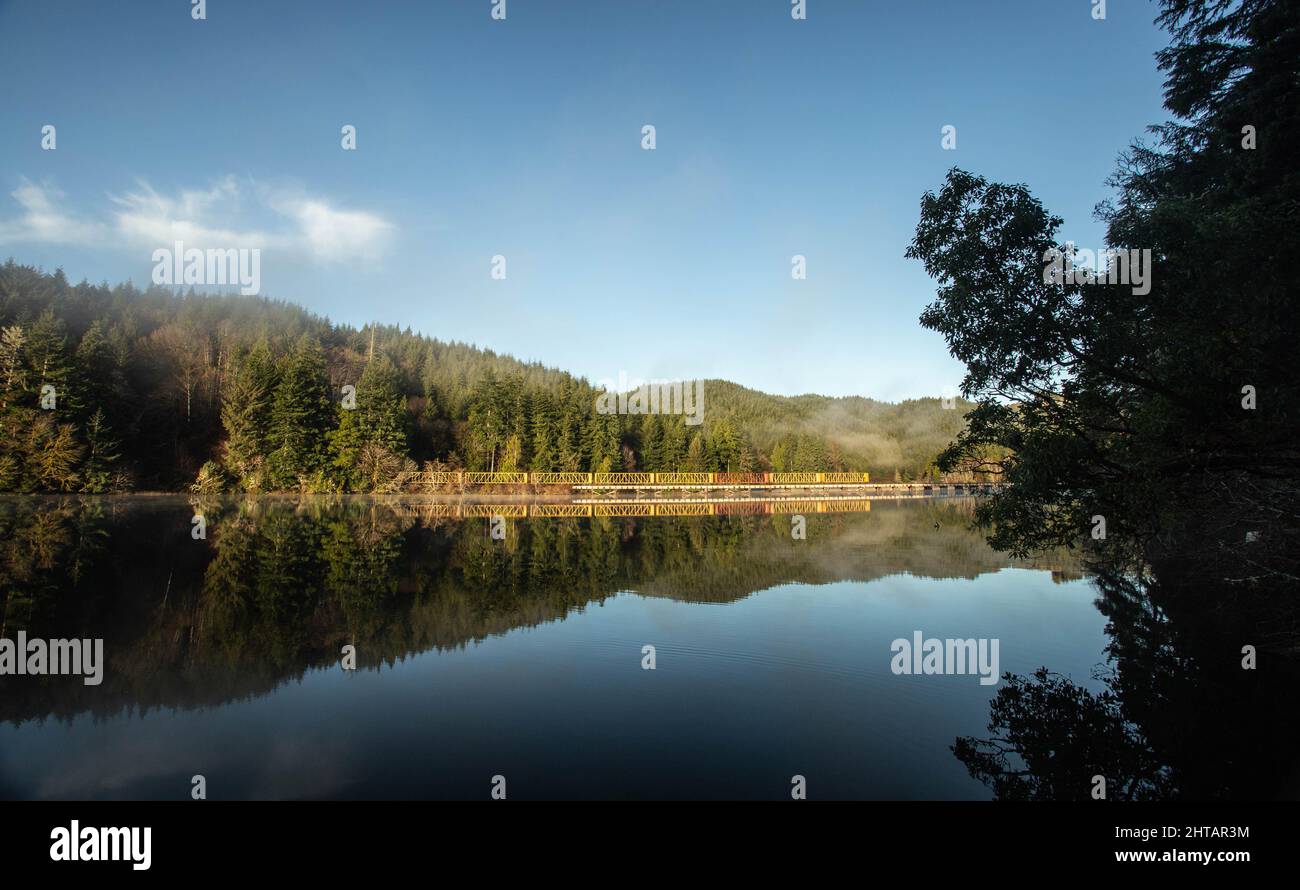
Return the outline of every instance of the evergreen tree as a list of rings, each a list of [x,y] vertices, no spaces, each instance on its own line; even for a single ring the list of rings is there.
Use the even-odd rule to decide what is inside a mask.
[[[347,489],[372,488],[388,482],[392,472],[399,472],[408,456],[408,442],[406,400],[402,393],[400,376],[390,359],[380,352],[368,362],[357,385],[355,408],[341,410],[338,428],[330,434],[333,457],[332,465],[339,477],[338,481]]]
[[[709,445],[714,455],[718,469],[727,472],[738,472],[740,441],[730,421],[724,418],[715,425]]]
[[[661,464],[664,472],[673,472],[682,470],[685,464],[687,448],[685,424],[681,418],[676,416],[670,416],[665,419],[661,449]]]
[[[27,364],[25,350],[27,336],[21,325],[11,325],[0,330],[0,410],[8,408],[10,404],[16,404],[26,392]]]
[[[335,424],[335,414],[322,351],[318,342],[305,333],[286,358],[273,400],[269,444],[272,449],[269,462],[271,482],[278,488],[296,488],[301,478],[311,476],[324,468],[326,435]]]
[[[69,383],[72,378],[72,366],[67,349],[67,339],[63,322],[48,308],[27,333],[25,347],[28,364],[27,380],[31,386],[30,395],[25,404],[38,405],[47,385],[54,387],[56,410],[68,414],[71,405]]]
[[[701,472],[706,471],[709,465],[709,454],[703,435],[697,432],[692,435],[686,456],[685,469],[690,472]]]
[[[366,441],[375,443],[398,455],[406,456],[408,449],[408,429],[406,403],[398,370],[387,356],[381,353],[366,365],[357,388],[355,413],[360,423]]]
[[[790,461],[788,445],[785,441],[779,441],[773,449],[771,455],[771,463],[774,472],[788,472],[790,468]]]
[[[277,366],[266,343],[262,341],[238,363],[233,378],[224,389],[220,416],[226,435],[224,446],[224,465],[229,472],[251,489],[259,489],[264,482],[262,470],[266,455],[271,451],[272,408],[277,384]]]
[[[536,394],[532,403],[531,431],[532,441],[532,469],[542,472],[553,472],[558,463],[557,444],[558,432],[555,403],[548,392],[543,391]]]
[[[652,415],[643,415],[639,418],[640,434],[640,459],[638,463],[639,469],[650,472],[661,471],[665,470],[662,460],[662,433],[661,426],[656,416]]]
[[[116,395],[123,381],[114,352],[104,332],[102,323],[96,319],[82,336],[73,358],[73,368],[70,377],[69,407],[78,417],[88,417],[101,410],[106,413],[101,418],[101,422],[106,428],[108,412],[116,413],[117,401]]]
[[[81,480],[82,490],[92,493],[104,492],[116,487],[115,469],[120,456],[119,450],[120,444],[113,438],[102,408],[97,408],[85,424],[85,436],[86,444],[85,457],[81,471]]]

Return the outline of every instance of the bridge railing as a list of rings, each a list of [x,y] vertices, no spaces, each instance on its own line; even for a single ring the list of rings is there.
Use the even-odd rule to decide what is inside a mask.
[[[864,472],[860,473],[856,472],[824,472],[819,474],[821,482],[837,484],[856,484],[869,482],[869,474]]]
[[[714,515],[716,511],[716,504],[708,502],[700,502],[696,503],[660,503],[655,505],[655,516],[705,516]]]
[[[819,480],[819,474],[815,472],[775,472],[769,474],[771,483],[788,485],[793,484],[816,484]]]
[[[560,518],[581,517],[591,516],[592,509],[590,505],[580,504],[532,504],[529,511],[531,516],[538,517]]]
[[[771,515],[774,510],[773,502],[753,501],[751,502],[723,502],[716,505],[716,515],[738,516],[753,515]]]
[[[558,484],[566,485],[591,484],[592,473],[582,472],[531,472],[529,475],[531,484],[547,485]]]
[[[767,483],[769,474],[758,472],[714,472],[712,481],[716,484],[723,485],[761,485]]]
[[[795,486],[824,484],[855,485],[871,483],[867,472],[613,472],[606,473],[562,472],[426,471],[416,474],[411,481],[414,486],[544,485],[587,485],[615,487],[664,485],[701,486]],[[990,486],[998,483],[969,483],[920,482],[916,483],[897,483],[908,487],[946,485],[977,485]]]
[[[656,505],[651,502],[631,502],[621,504],[609,503],[592,505],[592,516],[617,517],[645,517],[655,515]]]
[[[707,472],[657,472],[652,474],[655,484],[708,485],[715,481],[711,478],[715,474]]]
[[[609,473],[592,473],[592,484],[599,485],[652,485],[655,481],[653,473],[637,472],[613,472]]]
[[[481,485],[504,484],[527,484],[529,474],[525,472],[464,472],[463,476],[465,484]]]

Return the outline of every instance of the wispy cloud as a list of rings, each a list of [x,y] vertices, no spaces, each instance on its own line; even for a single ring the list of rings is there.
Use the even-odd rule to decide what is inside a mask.
[[[13,242],[39,242],[61,244],[92,244],[103,241],[109,234],[108,227],[102,224],[78,219],[62,211],[56,205],[64,198],[64,194],[49,184],[37,184],[23,179],[11,195],[22,211],[16,219],[0,221],[0,243]]]
[[[329,259],[341,256],[358,256],[374,258],[384,252],[396,227],[377,215],[363,211],[339,210],[320,200],[301,197],[283,198],[273,199],[272,205],[278,212],[296,221],[300,234],[310,249],[318,258]]]
[[[0,221],[0,242],[37,242],[91,247],[154,248],[180,240],[190,247],[254,247],[302,252],[324,262],[377,258],[386,251],[396,231],[395,225],[374,212],[338,208],[323,198],[289,190],[272,188],[228,176],[200,189],[164,194],[141,180],[133,191],[109,196],[111,208],[101,219],[78,215],[65,208],[65,195],[48,182],[36,183],[23,179],[11,195],[21,210],[16,217]]]

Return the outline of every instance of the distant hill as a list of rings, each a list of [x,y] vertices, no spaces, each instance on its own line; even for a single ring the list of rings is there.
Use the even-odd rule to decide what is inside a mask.
[[[341,490],[383,490],[419,464],[502,469],[567,470],[867,470],[882,480],[932,475],[935,455],[961,430],[968,402],[945,411],[937,398],[891,404],[860,397],[776,396],[721,380],[706,380],[702,425],[687,425],[681,415],[599,414],[595,386],[567,372],[397,326],[339,326],[294,304],[257,297],[173,293],[167,289],[68,283],[61,270],[51,273],[9,261],[0,270],[0,491],[99,491],[123,488],[180,488],[196,481],[213,488]],[[345,408],[349,386],[356,404]]]
[[[832,397],[810,394],[788,397],[760,392],[723,380],[710,380],[706,383],[708,419],[729,419],[737,428],[745,430],[761,450],[770,455],[774,448],[802,436],[824,439],[828,452],[838,449],[840,460],[848,469],[866,469],[884,480],[892,478],[895,468],[908,479],[924,474],[934,458],[964,427],[964,414],[974,405],[959,398],[946,410],[939,398],[924,398],[891,403],[858,396]]]

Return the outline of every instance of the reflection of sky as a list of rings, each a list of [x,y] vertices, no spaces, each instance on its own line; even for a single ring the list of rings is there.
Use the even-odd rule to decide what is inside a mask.
[[[510,797],[615,796],[786,796],[791,774],[804,774],[812,797],[987,797],[947,749],[958,734],[983,734],[994,687],[981,686],[976,676],[895,676],[889,671],[890,641],[921,629],[927,637],[1000,638],[1000,670],[1026,674],[1043,664],[1093,689],[1092,668],[1103,660],[1104,620],[1092,605],[1096,593],[1087,581],[1054,584],[1048,572],[1008,569],[971,580],[938,580],[899,575],[868,583],[788,584],[727,604],[695,604],[625,593],[535,628],[518,629],[454,651],[424,653],[378,671],[317,670],[262,697],[197,711],[154,711],[146,716],[0,727],[0,783],[7,794],[42,797],[187,797],[193,773],[207,776],[209,797],[486,796],[493,774],[506,775]],[[657,670],[641,670],[641,646],[656,646]]]

